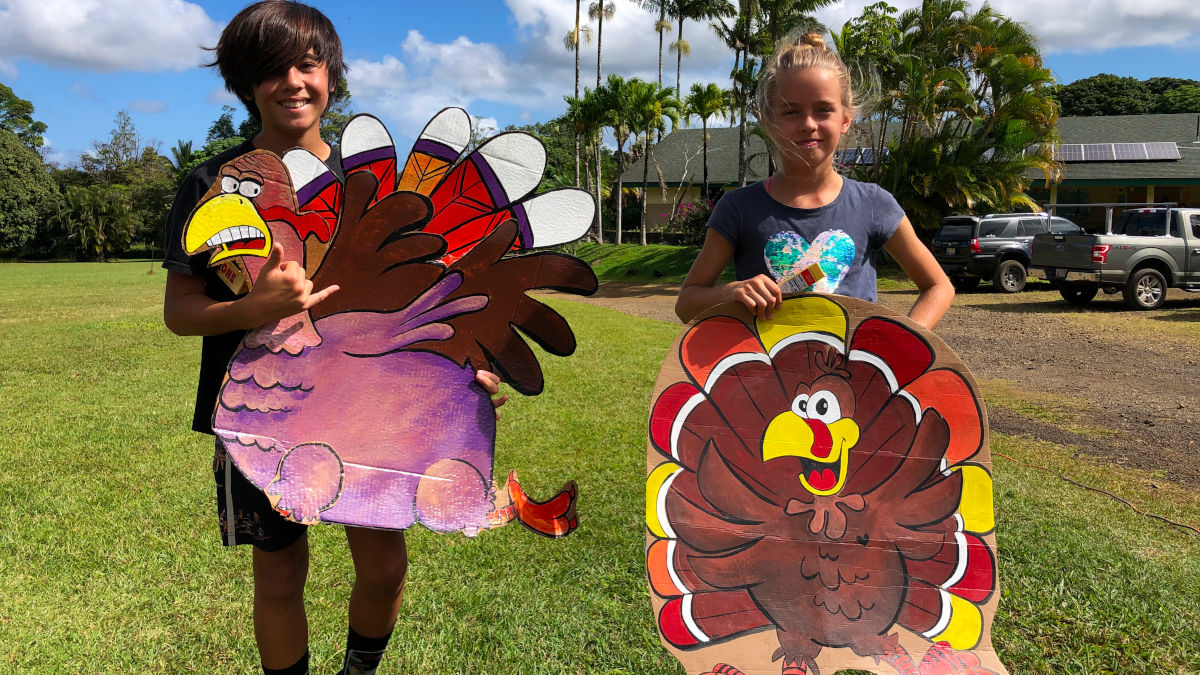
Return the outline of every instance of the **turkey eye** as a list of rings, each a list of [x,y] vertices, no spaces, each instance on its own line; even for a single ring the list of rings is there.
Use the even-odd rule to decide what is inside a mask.
[[[250,180],[242,180],[237,187],[237,191],[243,196],[250,198],[258,197],[262,190],[262,186],[260,183]]]
[[[792,406],[792,411],[801,418],[808,419],[809,401],[810,398],[808,394],[799,394],[794,400]]]
[[[239,183],[236,178],[229,176],[222,177],[221,186],[222,192],[227,194],[231,193],[238,192],[239,188]]]
[[[809,417],[823,422],[827,424],[831,423],[841,418],[841,411],[839,401],[831,391],[823,390],[812,394],[808,403]]]

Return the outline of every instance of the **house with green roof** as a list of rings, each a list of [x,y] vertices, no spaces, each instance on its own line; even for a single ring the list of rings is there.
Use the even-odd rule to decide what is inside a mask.
[[[1200,113],[1095,117],[1063,117],[1057,122],[1061,143],[1056,153],[1064,168],[1061,182],[1047,187],[1042,173],[1030,172],[1030,194],[1040,205],[1121,202],[1174,202],[1185,205],[1200,204]],[[648,170],[647,223],[652,230],[664,222],[673,205],[701,199],[703,176],[702,129],[680,129],[666,136],[648,154],[650,165]],[[709,128],[708,166],[710,189],[716,192],[738,187],[738,128]],[[759,136],[748,134],[746,183],[762,180],[768,173],[766,144]],[[1056,211],[1091,230],[1104,226],[1104,209],[1065,207]],[[641,157],[621,175],[625,188],[640,187],[643,175],[643,161]],[[848,148],[857,146],[853,127],[842,144]]]

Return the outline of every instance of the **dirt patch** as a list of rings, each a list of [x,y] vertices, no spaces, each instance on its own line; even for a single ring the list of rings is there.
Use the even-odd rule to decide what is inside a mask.
[[[989,424],[995,432],[1027,436],[1077,448],[1081,452],[1125,466],[1158,473],[1171,482],[1200,491],[1200,467],[1196,425],[1200,420],[1200,391],[1196,383],[1200,368],[1200,350],[1189,331],[1163,330],[1163,326],[1180,322],[1200,323],[1200,296],[1172,290],[1164,309],[1154,312],[1129,312],[1115,299],[1101,298],[1085,309],[1072,308],[1044,286],[1012,296],[982,291],[960,295],[936,332],[957,352],[988,392],[990,382],[1020,397],[1016,402],[1003,395],[989,405]],[[593,297],[577,299],[637,316],[678,323],[673,310],[677,288],[669,285],[604,283]],[[904,313],[916,299],[913,291],[881,291],[879,302]],[[1055,414],[1039,415],[1039,400],[1050,401]]]

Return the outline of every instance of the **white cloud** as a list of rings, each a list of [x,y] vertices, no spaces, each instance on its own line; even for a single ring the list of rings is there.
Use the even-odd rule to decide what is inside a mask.
[[[239,106],[241,102],[237,97],[222,86],[215,88],[208,93],[204,99],[206,103],[215,105],[220,104],[226,104],[235,106]]]
[[[69,91],[74,95],[86,99],[98,102],[102,102],[102,100],[88,83],[83,81],[76,81],[70,86]]]
[[[214,45],[220,29],[198,5],[180,0],[0,0],[0,60],[13,61],[24,58],[59,66],[109,72],[119,70],[153,71],[162,70],[180,70],[196,66],[206,58],[200,45]]]
[[[129,108],[135,111],[147,113],[161,113],[167,111],[168,107],[166,102],[157,100],[137,99],[129,102]]]
[[[1200,40],[1200,4],[1192,0],[1094,0],[1083,7],[1079,2],[1046,2],[1042,0],[991,0],[990,5],[1000,13],[1028,25],[1039,38],[1045,52],[1094,52],[1123,47],[1154,46],[1182,46]],[[869,2],[865,0],[841,3],[818,12],[818,18],[832,28],[839,28],[842,24],[858,15]],[[897,0],[891,3],[902,11],[920,5],[916,0]],[[982,1],[972,1],[969,6],[977,11],[982,5]]]

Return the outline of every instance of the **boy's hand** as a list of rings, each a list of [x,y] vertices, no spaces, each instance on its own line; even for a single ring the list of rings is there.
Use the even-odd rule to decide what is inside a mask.
[[[493,407],[497,409],[505,403],[508,399],[507,395],[496,397],[499,392],[500,377],[494,373],[477,369],[475,379],[485,390],[492,399]],[[499,420],[499,414],[497,410],[496,417]]]
[[[339,289],[338,285],[332,285],[316,293],[312,292],[312,282],[305,277],[305,269],[295,261],[282,262],[283,247],[277,242],[273,247],[250,291],[243,300],[248,303],[254,314],[249,318],[254,327],[276,321],[309,309]]]
[[[782,291],[775,281],[766,275],[760,274],[748,280],[732,282],[728,285],[732,292],[732,299],[744,305],[760,320],[768,320],[772,318],[775,311],[781,307],[782,301]]]

